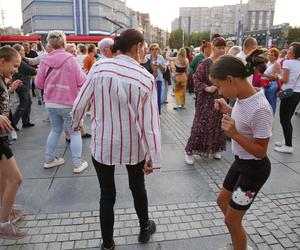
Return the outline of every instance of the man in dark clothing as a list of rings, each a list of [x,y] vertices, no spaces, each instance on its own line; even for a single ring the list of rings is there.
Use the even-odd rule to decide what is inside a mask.
[[[38,55],[36,51],[32,50],[30,44],[28,42],[24,42],[26,43],[23,43],[23,46],[25,50],[25,57],[28,58],[33,58],[38,57]],[[36,96],[35,91],[35,87],[34,78],[31,78],[32,82],[31,86],[32,88],[32,96],[34,97]],[[35,68],[37,68],[37,66],[32,66]]]
[[[27,64],[24,58],[25,56],[24,50],[23,46],[17,44],[13,46],[20,54],[22,58],[21,64],[19,68],[17,73],[13,75],[13,80],[21,80],[23,83],[23,85],[17,88],[16,91],[19,97],[20,101],[18,106],[14,114],[13,115],[13,120],[15,125],[17,125],[20,119],[21,118],[22,118],[23,128],[30,127],[34,126],[34,124],[30,123],[31,102],[30,89],[31,77],[37,74],[36,69]]]

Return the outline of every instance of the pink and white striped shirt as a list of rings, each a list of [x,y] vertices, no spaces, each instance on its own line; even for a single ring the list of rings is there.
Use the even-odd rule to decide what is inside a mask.
[[[152,75],[134,59],[125,55],[119,55],[115,58],[109,59],[103,59],[95,63],[76,99],[73,106],[73,127],[79,126],[82,118],[89,109],[91,110],[92,150],[92,156],[99,162],[108,165],[133,165],[138,163],[145,159],[152,159],[153,169],[160,169],[161,165],[161,148],[160,121],[157,103],[157,91],[155,82]]]

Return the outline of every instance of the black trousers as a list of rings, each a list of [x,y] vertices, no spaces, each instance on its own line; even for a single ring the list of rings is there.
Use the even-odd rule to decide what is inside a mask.
[[[30,122],[30,118],[31,106],[32,103],[30,93],[28,89],[19,91],[18,90],[16,91],[19,97],[20,102],[16,109],[15,114],[14,112],[13,118],[14,124],[17,125],[21,117],[22,119],[22,121],[23,125],[24,125]]]
[[[280,121],[282,128],[285,140],[285,145],[288,146],[292,146],[292,137],[293,129],[291,121],[292,117],[294,114],[297,106],[300,100],[300,93],[293,92],[295,93],[291,97],[281,100],[280,107]]]
[[[100,220],[101,232],[104,246],[108,248],[111,246],[113,239],[114,215],[114,206],[116,198],[116,191],[115,182],[114,178],[115,166],[111,166],[100,163],[93,158],[92,159],[97,174],[100,186],[101,193],[100,198]],[[134,201],[135,210],[139,219],[140,227],[143,228],[147,227],[149,218],[148,215],[148,201],[145,186],[143,167],[144,167],[145,161],[143,161],[135,165],[127,165],[126,167],[128,172],[129,182],[129,187],[132,193]]]

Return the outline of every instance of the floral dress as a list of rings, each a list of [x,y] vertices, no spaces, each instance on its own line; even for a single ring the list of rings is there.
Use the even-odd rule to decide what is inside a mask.
[[[205,88],[213,85],[209,79],[209,68],[214,62],[209,58],[200,63],[194,75],[194,84],[196,95],[196,103],[195,105],[196,109],[190,136],[187,144],[185,150],[188,155],[199,155],[207,158],[210,154],[214,154],[226,150],[226,137],[224,132],[221,128],[222,113],[214,108],[214,100],[221,97],[216,91],[213,93],[209,93],[205,91]]]

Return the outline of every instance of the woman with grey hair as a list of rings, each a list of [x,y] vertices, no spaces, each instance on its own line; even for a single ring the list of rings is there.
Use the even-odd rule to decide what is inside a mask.
[[[74,100],[77,96],[80,87],[86,79],[86,77],[75,57],[71,54],[65,51],[66,43],[66,35],[61,31],[51,31],[48,35],[47,40],[49,44],[54,50],[42,59],[40,64],[40,68],[36,78],[36,83],[37,87],[44,90],[44,97],[46,109],[50,120],[51,130],[47,140],[46,153],[46,160],[43,167],[47,169],[64,164],[64,159],[55,156],[55,150],[60,136],[63,130],[65,124],[71,136],[71,148],[73,164],[74,165],[73,172],[76,173],[80,173],[88,167],[88,163],[81,160],[82,148],[82,140],[80,131],[75,131],[71,129],[72,125],[72,119],[70,114],[72,110]]]

